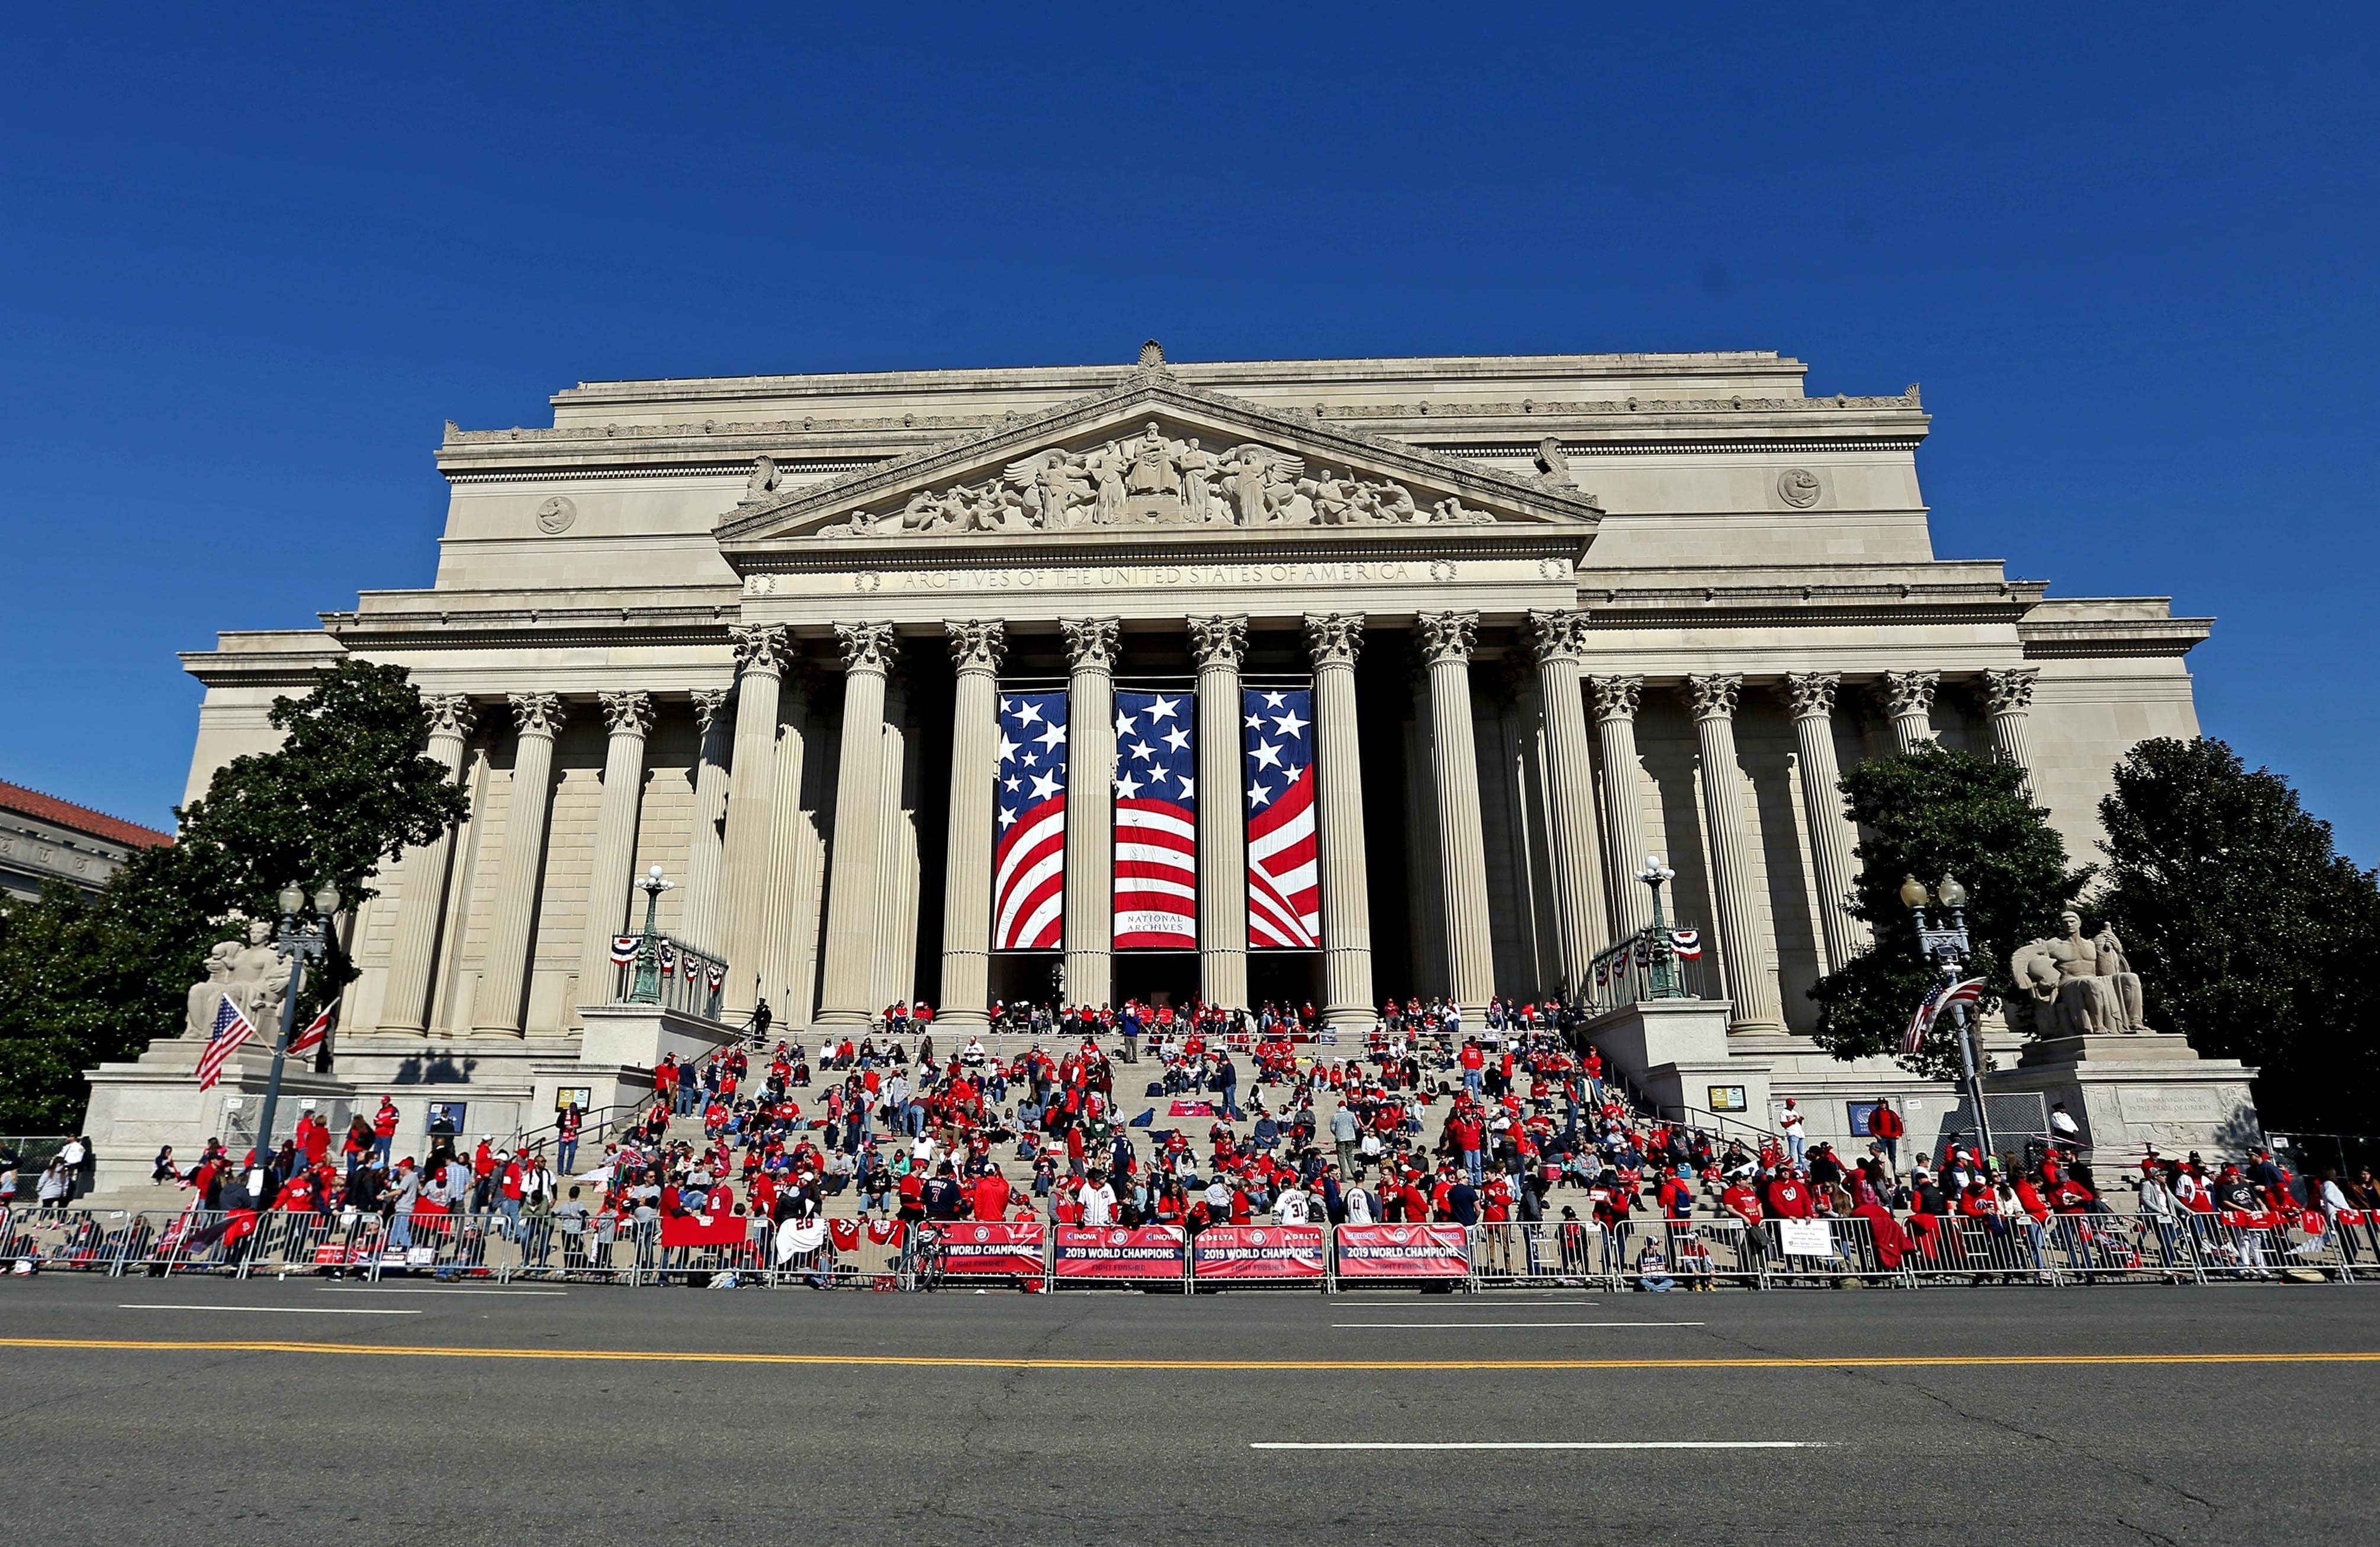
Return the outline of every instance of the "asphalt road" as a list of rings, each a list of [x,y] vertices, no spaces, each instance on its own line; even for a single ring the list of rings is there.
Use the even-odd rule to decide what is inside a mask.
[[[698,1541],[1404,1543],[2370,1542],[2380,1536],[2369,1480],[2380,1453],[2380,1293],[2368,1286],[2125,1287],[1631,1296],[1602,1294],[1146,1297],[519,1288],[466,1290],[48,1276],[0,1282],[0,1410],[6,1423],[6,1522],[15,1540],[37,1542],[579,1544]]]

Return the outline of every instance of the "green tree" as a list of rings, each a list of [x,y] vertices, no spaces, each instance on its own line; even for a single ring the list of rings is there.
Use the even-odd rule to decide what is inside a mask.
[[[2264,768],[2251,772],[2224,741],[2159,738],[2137,744],[2114,772],[2114,791],[2101,801],[2108,888],[2101,905],[2143,981],[2148,1021],[2158,1029],[2180,1032],[2203,1054],[2238,1058],[2260,1068],[2256,1098],[2265,1121],[2277,1129],[2372,1132],[2371,1099],[2380,1093],[2380,1016],[2373,1008],[2372,973],[2380,963],[2380,879],[2336,853],[2330,825],[2306,812],[2288,781]]]
[[[206,951],[238,919],[277,917],[277,891],[293,880],[308,891],[331,881],[353,908],[376,895],[368,878],[408,846],[426,843],[467,815],[468,798],[422,751],[427,732],[419,697],[403,668],[347,661],[323,674],[304,699],[276,698],[269,720],[285,738],[277,750],[237,758],[216,772],[204,797],[176,812],[182,831],[175,846],[139,852],[91,902],[60,886],[0,912],[0,1131],[60,1132],[79,1122],[89,1095],[81,1072],[100,1062],[137,1055],[152,1039],[179,1030],[188,986],[201,977]],[[301,995],[301,1014],[310,1014],[355,976],[351,962],[335,944]]]
[[[1929,744],[1912,752],[1867,761],[1852,769],[1840,782],[1851,816],[1864,834],[1856,849],[1864,866],[1850,911],[1871,927],[1875,946],[1811,986],[1820,1011],[1814,1039],[1840,1059],[1899,1053],[1910,1017],[1937,975],[1919,955],[1914,923],[1898,891],[1912,874],[1934,887],[1947,872],[1968,888],[1967,924],[1973,944],[1970,974],[1986,978],[1988,993],[2010,991],[2005,959],[2015,943],[2057,931],[2058,916],[2091,879],[2092,869],[2070,869],[2063,840],[2025,792],[2022,771],[2004,763]],[[1958,1054],[1939,1038],[1900,1063],[1913,1072],[1938,1078],[1955,1072]]]

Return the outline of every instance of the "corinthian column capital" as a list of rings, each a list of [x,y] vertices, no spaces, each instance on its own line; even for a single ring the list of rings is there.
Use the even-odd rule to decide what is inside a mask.
[[[1585,646],[1585,615],[1576,611],[1531,611],[1529,617],[1531,641],[1538,662],[1542,664],[1563,660],[1576,661],[1582,657]]]
[[[1005,656],[1005,627],[1003,621],[996,620],[953,620],[945,623],[953,664],[959,672],[997,673]]]
[[[549,693],[513,693],[507,697],[518,734],[523,737],[537,737],[550,739],[556,736],[567,718],[566,707],[559,695]]]
[[[1316,666],[1333,665],[1353,666],[1360,652],[1363,640],[1364,620],[1362,615],[1307,615],[1303,620],[1311,659]]]
[[[1686,687],[1695,718],[1699,720],[1731,719],[1735,713],[1742,683],[1741,674],[1705,674],[1687,676]]]
[[[1479,615],[1475,611],[1421,614],[1417,620],[1422,631],[1424,661],[1430,665],[1450,660],[1467,664],[1475,649]]]
[[[782,676],[787,654],[787,630],[783,625],[770,624],[730,627],[730,631],[739,675]]]
[[[2012,668],[2002,670],[1988,670],[1984,674],[1985,692],[1988,712],[1994,715],[2027,713],[2040,672],[2034,668]]]
[[[472,700],[466,694],[424,695],[421,701],[429,734],[453,736],[468,741],[476,725],[477,712]]]
[[[1597,676],[1590,679],[1598,721],[1625,720],[1633,721],[1640,707],[1644,677],[1633,676]]]
[[[699,689],[693,692],[690,697],[697,715],[699,731],[706,735],[710,732],[733,695],[730,689]]]
[[[834,627],[847,673],[871,672],[880,676],[887,675],[899,654],[899,643],[892,623],[836,624]]]
[[[1888,672],[1883,678],[1884,691],[1891,714],[1895,717],[1929,715],[1940,678],[1938,671]]]
[[[654,718],[653,700],[649,693],[641,691],[605,692],[598,696],[609,735],[615,737],[627,736],[641,739],[649,736]]]
[[[1112,617],[1061,619],[1061,627],[1065,640],[1070,666],[1075,669],[1112,670],[1120,651],[1120,620]]]
[[[1841,679],[1840,673],[1815,672],[1789,675],[1785,679],[1794,719],[1825,718],[1831,715]]]
[[[1243,663],[1246,647],[1247,619],[1244,615],[1190,617],[1187,622],[1194,662],[1202,668],[1211,665],[1227,664],[1235,668]]]

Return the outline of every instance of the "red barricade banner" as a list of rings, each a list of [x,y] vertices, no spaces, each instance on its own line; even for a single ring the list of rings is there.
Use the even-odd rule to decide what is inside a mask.
[[[2277,1212],[2225,1210],[2221,1212],[2221,1220],[2226,1226],[2240,1229],[2275,1229],[2282,1223]]]
[[[1286,1280],[1321,1281],[1325,1276],[1325,1230],[1319,1226],[1209,1226],[1194,1240],[1194,1277],[1200,1279]]]
[[[999,1223],[961,1221],[941,1225],[943,1271],[947,1273],[1020,1275],[1038,1278],[1042,1273],[1045,1227],[1040,1222]]]
[[[1178,1225],[1151,1225],[1135,1228],[1061,1226],[1056,1230],[1053,1271],[1055,1277],[1177,1281],[1184,1277],[1187,1234]]]
[[[1343,1225],[1338,1227],[1338,1273],[1340,1277],[1448,1278],[1468,1277],[1467,1232],[1460,1224]]]
[[[705,1246],[732,1246],[743,1244],[747,1239],[750,1222],[747,1217],[732,1214],[664,1216],[662,1222],[662,1246],[669,1249]]]

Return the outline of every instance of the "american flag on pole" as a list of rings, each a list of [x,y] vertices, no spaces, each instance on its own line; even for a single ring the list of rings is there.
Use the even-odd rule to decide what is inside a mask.
[[[221,999],[208,1044],[197,1066],[199,1087],[202,1091],[218,1083],[223,1066],[234,1052],[256,1036],[256,1029],[225,993]]]
[[[1244,690],[1243,743],[1245,780],[1249,944],[1252,949],[1313,949],[1320,944],[1311,688]]]
[[[1903,1041],[1902,1055],[1914,1055],[1942,1012],[1952,1005],[1977,1002],[1985,981],[1978,978],[1954,983],[1946,978],[1934,983],[1913,1016]]]
[[[1116,694],[1116,763],[1113,829],[1113,946],[1118,949],[1196,949],[1197,857],[1192,700],[1189,695],[1120,689]]]
[[[999,741],[994,789],[995,832],[992,949],[998,950],[1056,950],[1062,935],[1068,707],[1066,692],[1003,692],[999,701]]]
[[[331,1019],[331,1008],[326,1005],[308,1025],[292,1039],[286,1050],[287,1054],[294,1055],[311,1052],[320,1047],[325,1041]]]

